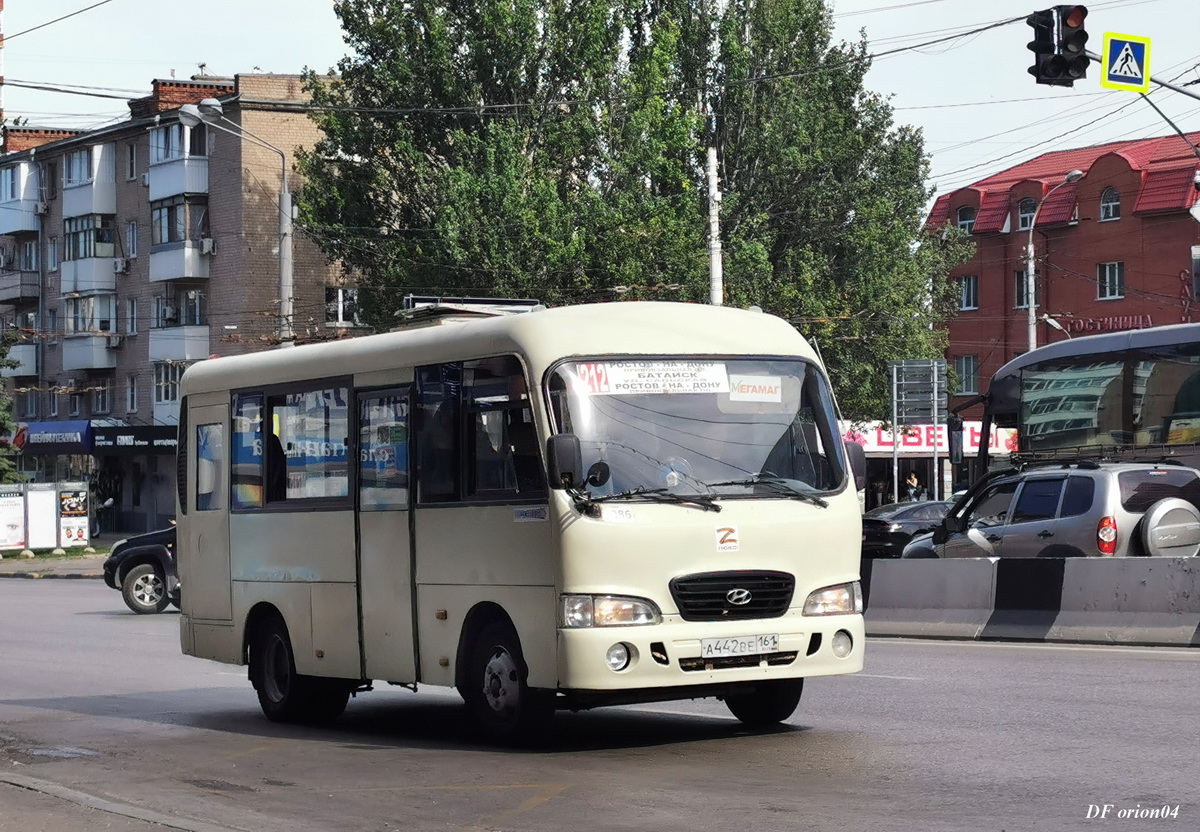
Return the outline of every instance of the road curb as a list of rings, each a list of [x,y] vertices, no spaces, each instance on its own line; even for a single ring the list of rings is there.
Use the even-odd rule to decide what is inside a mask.
[[[8,573],[0,572],[0,579],[8,578],[13,579],[19,578],[26,579],[103,579],[103,573],[79,573],[59,574],[52,572],[10,572]]]

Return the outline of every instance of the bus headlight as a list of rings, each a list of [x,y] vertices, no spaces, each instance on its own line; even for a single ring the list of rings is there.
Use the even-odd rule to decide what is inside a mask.
[[[862,613],[863,607],[861,584],[857,581],[822,588],[810,593],[804,604],[803,615],[817,616]]]
[[[634,597],[603,595],[562,595],[560,599],[560,626],[567,628],[581,628],[656,624],[661,622],[661,613],[652,601]]]

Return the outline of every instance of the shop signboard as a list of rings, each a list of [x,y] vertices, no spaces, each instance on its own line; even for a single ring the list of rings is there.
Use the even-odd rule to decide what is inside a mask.
[[[89,526],[88,491],[84,488],[59,491],[59,545],[65,548],[87,546],[89,542]]]

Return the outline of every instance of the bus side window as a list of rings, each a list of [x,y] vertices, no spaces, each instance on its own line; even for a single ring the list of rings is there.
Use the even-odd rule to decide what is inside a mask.
[[[235,509],[263,506],[263,399],[261,395],[237,396],[233,420],[231,506]]]
[[[418,389],[415,409],[417,418],[417,458],[416,478],[418,503],[450,502],[460,499],[460,451],[462,436],[459,420],[462,379],[462,364],[454,363],[419,368],[416,373]]]
[[[219,423],[197,425],[196,431],[196,509],[201,512],[222,509],[221,490],[221,473],[225,467],[223,425]]]

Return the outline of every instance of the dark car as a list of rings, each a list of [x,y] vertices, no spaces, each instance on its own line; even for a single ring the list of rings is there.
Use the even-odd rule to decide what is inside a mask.
[[[920,501],[895,503],[881,506],[867,512],[862,518],[862,558],[899,558],[904,548],[913,537],[933,530],[955,503],[951,501]]]
[[[176,540],[175,528],[171,527],[120,540],[113,546],[103,567],[105,583],[111,588],[120,590],[127,606],[136,613],[147,614],[162,612],[170,603],[179,606],[179,588],[174,548]]]

